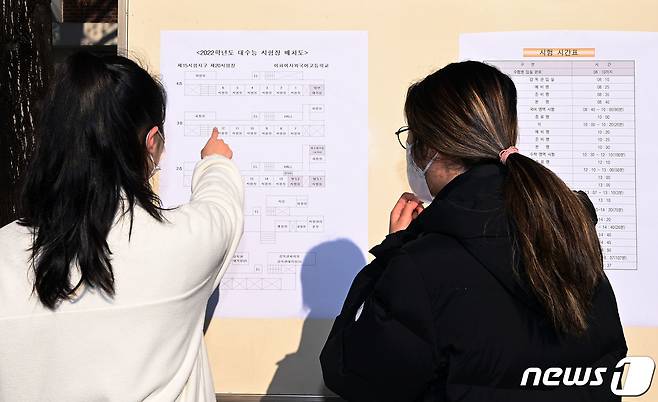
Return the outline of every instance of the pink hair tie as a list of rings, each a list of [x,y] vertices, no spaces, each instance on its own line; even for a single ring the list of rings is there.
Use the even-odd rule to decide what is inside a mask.
[[[499,154],[500,161],[502,164],[506,164],[506,161],[509,156],[514,153],[518,153],[518,148],[514,146],[510,146],[509,148],[502,150]]]

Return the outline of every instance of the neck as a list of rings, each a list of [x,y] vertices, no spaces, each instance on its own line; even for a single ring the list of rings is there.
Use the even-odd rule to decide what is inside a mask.
[[[465,172],[466,168],[462,165],[450,164],[445,163],[442,159],[439,163],[434,163],[428,171],[426,177],[432,196],[436,196],[444,187],[456,177]]]

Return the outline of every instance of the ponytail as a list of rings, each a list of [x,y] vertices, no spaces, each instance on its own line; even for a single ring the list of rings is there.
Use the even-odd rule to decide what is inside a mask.
[[[568,188],[566,184],[549,169],[530,158],[517,153],[508,155],[505,165],[509,168],[504,189],[506,209],[515,228],[514,249],[518,252],[523,265],[523,271],[533,292],[544,307],[555,328],[565,333],[580,335],[587,330],[587,316],[595,287],[603,276],[603,263],[601,249],[593,218],[584,199]]]

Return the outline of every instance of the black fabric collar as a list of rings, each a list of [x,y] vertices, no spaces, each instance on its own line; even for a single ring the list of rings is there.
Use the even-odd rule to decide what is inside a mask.
[[[488,163],[474,166],[453,179],[440,191],[432,202],[406,230],[418,235],[422,233],[441,233],[462,239],[485,237],[505,237],[509,236],[507,219],[504,209],[504,202],[502,190],[506,173],[506,168],[500,164]]]
[[[388,235],[384,242],[369,251],[379,259],[395,253],[406,244],[430,233],[444,234],[455,239],[503,285],[511,293],[522,300],[531,308],[540,311],[541,307],[524,280],[520,280],[514,269],[520,265],[512,249],[513,240],[511,223],[504,207],[503,188],[507,170],[504,166],[498,163],[484,163],[472,167],[452,180],[440,191],[432,202],[407,229]]]
[[[505,171],[503,165],[488,163],[475,166],[451,180],[408,228],[388,235],[380,245],[373,247],[370,251],[374,256],[379,257],[390,248],[396,248],[427,233],[441,233],[460,239],[484,237],[494,237],[507,236],[506,224],[502,224],[501,219],[505,219],[503,206],[502,189]]]

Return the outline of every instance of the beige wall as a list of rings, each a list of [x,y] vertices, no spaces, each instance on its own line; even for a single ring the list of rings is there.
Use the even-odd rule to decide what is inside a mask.
[[[369,34],[369,243],[374,246],[386,234],[389,209],[406,188],[404,155],[392,132],[404,123],[402,109],[404,94],[409,83],[424,76],[434,69],[458,59],[458,33],[470,32],[525,30],[615,30],[658,31],[658,3],[654,0],[633,0],[622,2],[618,0],[484,0],[480,1],[412,0],[333,0],[329,1],[301,0],[218,1],[208,0],[178,1],[170,0],[128,0],[128,47],[135,55],[149,62],[156,72],[159,64],[159,30],[367,30]],[[217,392],[263,393],[267,390],[285,392],[314,393],[321,389],[321,378],[316,358],[331,322],[324,320],[231,320],[214,320],[206,336],[214,372]],[[658,328],[625,328],[631,354],[658,357]],[[658,385],[636,401],[658,401]],[[277,362],[288,355],[277,374]],[[285,374],[283,381],[278,374]]]

